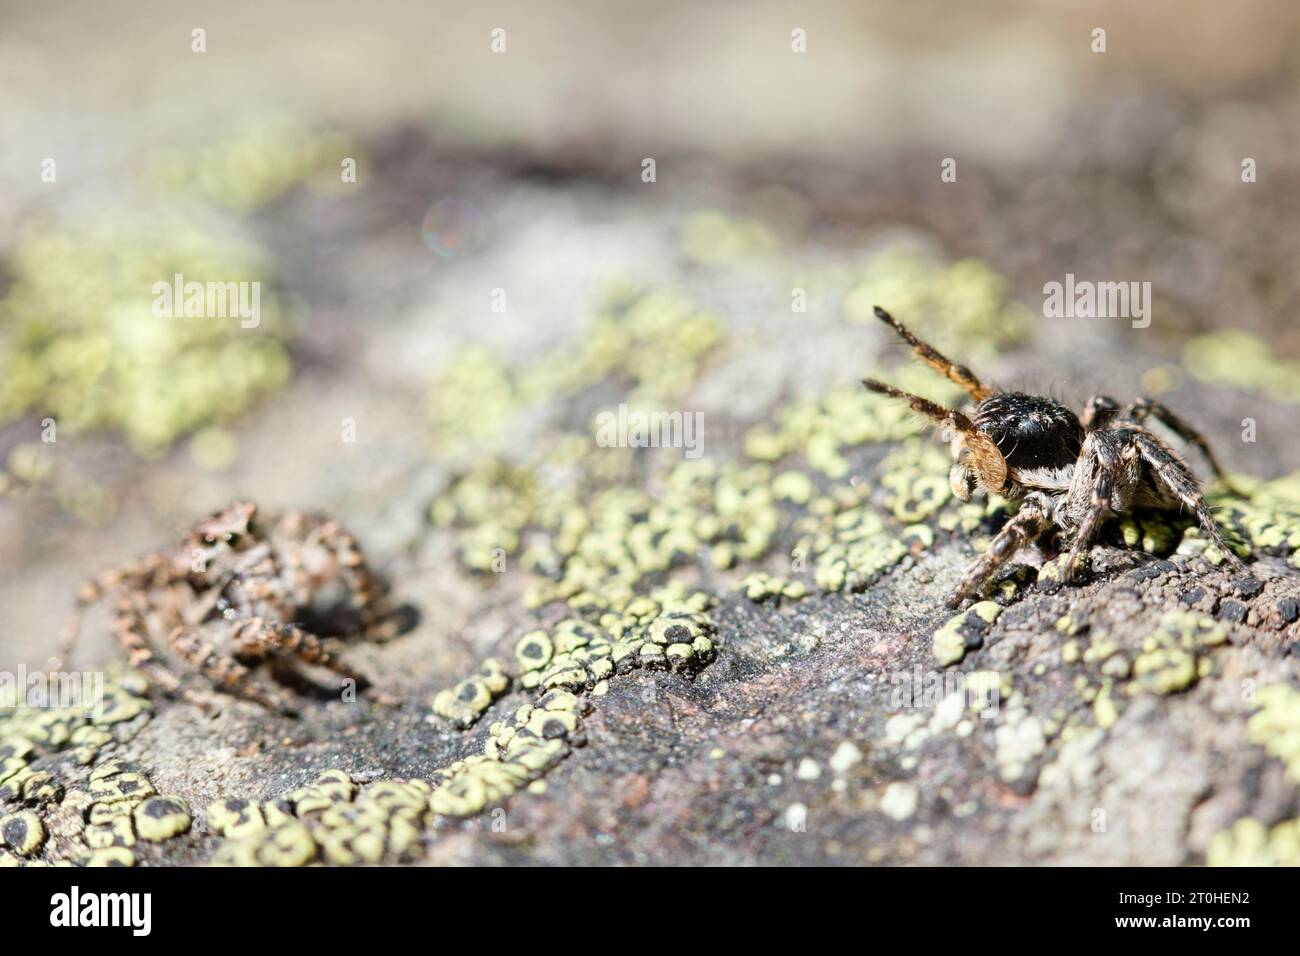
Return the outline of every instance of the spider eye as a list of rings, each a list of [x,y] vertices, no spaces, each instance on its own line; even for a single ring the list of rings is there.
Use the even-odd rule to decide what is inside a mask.
[[[232,532],[228,532],[223,535],[223,541],[229,544],[233,544],[237,538],[236,534]]]
[[[216,539],[212,534],[208,533],[209,534],[204,534],[202,539],[204,543],[210,545],[215,544]]]

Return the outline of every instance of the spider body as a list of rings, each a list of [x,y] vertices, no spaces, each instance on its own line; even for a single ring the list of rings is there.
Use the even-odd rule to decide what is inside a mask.
[[[59,666],[66,660],[79,629],[81,611],[92,603],[111,601],[114,633],[132,664],[162,689],[206,706],[212,698],[191,691],[173,671],[174,662],[186,663],[216,688],[281,712],[295,711],[280,689],[255,679],[255,668],[266,662],[277,676],[289,676],[294,660],[320,666],[363,684],[367,683],[328,648],[325,640],[304,626],[304,618],[319,613],[322,604],[348,605],[354,619],[346,626],[372,640],[388,636],[378,610],[379,589],[353,537],[334,520],[292,511],[265,526],[257,520],[257,507],[250,502],[237,502],[197,524],[174,551],[156,553],[102,575],[82,587]],[[168,648],[166,658],[155,653],[157,647]]]
[[[1078,578],[1084,556],[1106,519],[1139,508],[1190,511],[1234,572],[1248,573],[1214,521],[1195,476],[1177,452],[1142,424],[1153,416],[1204,454],[1216,476],[1227,485],[1221,466],[1202,437],[1167,408],[1148,399],[1138,399],[1124,408],[1106,395],[1092,398],[1080,416],[1055,399],[1016,392],[1001,392],[983,384],[969,369],[951,362],[878,306],[875,314],[908,342],[923,361],[965,390],[973,402],[967,410],[951,409],[873,379],[863,380],[866,388],[907,402],[914,411],[951,430],[954,459],[950,480],[955,497],[966,502],[978,493],[996,494],[1021,503],[1018,511],[992,541],[986,552],[971,565],[948,603],[954,607],[975,593],[990,575],[1020,549],[1056,527],[1072,539],[1064,570],[1067,582]]]

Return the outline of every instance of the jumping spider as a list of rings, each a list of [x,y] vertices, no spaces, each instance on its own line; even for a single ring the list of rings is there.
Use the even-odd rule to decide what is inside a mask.
[[[237,501],[196,525],[176,550],[152,554],[93,579],[81,588],[58,667],[66,660],[79,633],[81,612],[88,606],[111,598],[115,635],[132,665],[165,691],[207,707],[213,698],[191,692],[153,648],[163,642],[216,688],[289,715],[296,712],[282,692],[254,681],[252,668],[269,661],[276,676],[293,677],[293,660],[327,668],[364,686],[366,681],[327,649],[325,641],[297,622],[317,612],[323,599],[350,606],[351,619],[343,628],[374,641],[392,636],[378,611],[380,589],[352,536],[333,519],[290,511],[268,526],[259,522],[255,504]]]
[[[874,314],[911,345],[917,357],[964,390],[975,404],[960,412],[870,378],[862,382],[868,389],[907,402],[912,410],[951,429],[955,462],[949,474],[954,496],[966,502],[978,491],[1020,501],[1019,510],[993,539],[986,552],[969,567],[948,603],[956,608],[1019,550],[1055,526],[1072,539],[1063,574],[1066,582],[1078,579],[1082,560],[1105,519],[1140,507],[1163,510],[1189,508],[1234,573],[1249,574],[1215,523],[1194,475],[1180,456],[1141,423],[1151,415],[1201,452],[1218,478],[1227,486],[1223,471],[1204,438],[1167,408],[1149,399],[1138,399],[1123,409],[1112,399],[1101,395],[1089,399],[1081,417],[1051,398],[997,390],[985,385],[966,367],[954,364],[878,306]]]

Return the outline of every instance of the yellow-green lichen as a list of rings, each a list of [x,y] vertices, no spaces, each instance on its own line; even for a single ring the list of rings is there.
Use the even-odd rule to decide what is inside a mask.
[[[1247,723],[1247,738],[1251,743],[1263,746],[1270,755],[1282,761],[1286,768],[1287,777],[1300,785],[1300,692],[1286,684],[1273,684],[1258,689],[1254,703],[1258,708]]]
[[[1142,651],[1133,662],[1132,671],[1134,679],[1129,688],[1130,694],[1143,693],[1170,694],[1183,690],[1195,683],[1202,674],[1200,664],[1204,650],[1225,643],[1228,635],[1226,627],[1210,618],[1190,612],[1170,611],[1164,614],[1155,632],[1142,643]]]
[[[1207,850],[1207,864],[1211,866],[1300,866],[1300,819],[1285,821],[1270,828],[1256,819],[1247,817],[1237,820],[1229,830],[1219,832],[1212,837]]]
[[[366,788],[358,787],[344,771],[332,770],[319,775],[313,783],[260,805],[242,800],[222,800],[207,809],[207,826],[226,839],[212,859],[217,865],[270,866],[300,866],[319,861],[336,865],[372,864],[409,859],[420,842],[420,835],[427,823],[430,785],[423,781],[382,780]]]
[[[682,228],[680,241],[683,251],[694,260],[703,264],[718,265],[747,261],[770,253],[778,246],[774,234],[761,221],[748,217],[733,215],[718,209],[705,209],[693,213],[686,218]]]
[[[146,169],[147,176],[166,190],[190,194],[241,214],[249,214],[273,201],[295,186],[305,182],[318,192],[337,194],[366,180],[369,162],[358,140],[335,130],[309,128],[292,122],[278,122],[238,131],[197,147],[170,149],[151,158]],[[353,169],[344,165],[350,159],[355,166],[355,178],[351,177]]]
[[[463,680],[451,688],[439,692],[433,699],[432,707],[435,713],[464,727],[472,725],[493,701],[509,688],[510,680],[503,662],[496,658],[489,658],[482,663],[477,674]]]
[[[580,394],[599,385],[620,384],[626,389],[624,400],[630,405],[665,403],[678,398],[697,378],[702,362],[721,336],[719,319],[699,309],[677,293],[664,290],[643,290],[627,284],[612,288],[598,312],[576,343],[567,343],[516,369],[488,349],[471,345],[456,356],[432,388],[429,400],[436,448],[446,453],[473,449],[499,451],[506,447],[507,425],[518,411]]]
[[[1300,403],[1300,362],[1276,357],[1268,343],[1251,333],[1240,329],[1225,329],[1194,337],[1184,345],[1183,364],[1191,375],[1201,381],[1216,386],[1234,388],[1254,394],[1261,394],[1274,401],[1285,403]]]
[[[954,616],[932,635],[932,652],[939,664],[944,667],[960,662],[968,651],[981,646],[986,632],[1002,611],[1002,607],[993,601],[980,601]]]
[[[807,595],[807,589],[801,582],[773,576],[763,572],[755,572],[743,578],[738,585],[738,591],[751,601],[760,602],[771,600],[779,601],[783,598],[797,600]]]
[[[132,817],[136,832],[140,838],[152,842],[161,842],[184,833],[189,829],[191,821],[189,809],[185,802],[177,797],[172,796],[166,797],[156,796],[145,799],[133,810]]]
[[[20,240],[9,263],[14,276],[0,304],[0,424],[39,409],[70,433],[92,429],[121,431],[139,453],[153,455],[166,450],[178,437],[210,423],[231,420],[262,395],[284,383],[290,371],[285,342],[291,330],[286,308],[270,287],[263,253],[233,238],[166,219],[159,222],[88,226],[74,231],[34,230]],[[256,282],[260,291],[260,318],[257,328],[241,328],[242,318],[155,315],[156,283],[171,287],[177,274],[187,282]],[[186,302],[172,303],[183,312]]]
[[[37,852],[46,841],[46,832],[40,817],[33,811],[24,811],[0,817],[0,839],[11,850],[21,856],[28,857]]]
[[[482,752],[454,762],[436,772],[429,781],[379,781],[360,788],[342,771],[328,771],[312,784],[260,804],[234,798],[216,802],[206,813],[208,828],[225,838],[212,862],[225,865],[301,866],[315,862],[343,865],[401,860],[416,852],[426,832],[442,818],[471,817],[534,784],[570,752],[575,738],[581,734],[582,692],[607,685],[609,679],[646,666],[676,669],[698,668],[710,662],[715,652],[713,623],[705,612],[713,600],[704,594],[670,586],[589,611],[598,621],[572,617],[559,621],[551,630],[535,629],[517,640],[514,651],[524,674],[521,685],[536,692],[535,700],[517,707],[510,719],[493,722]],[[499,661],[489,669],[498,674]]]

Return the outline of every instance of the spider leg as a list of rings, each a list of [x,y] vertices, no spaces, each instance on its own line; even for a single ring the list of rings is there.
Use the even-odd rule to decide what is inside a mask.
[[[154,653],[148,642],[149,629],[144,611],[137,598],[124,594],[115,601],[113,629],[115,637],[127,656],[129,665],[142,673],[151,684],[159,688],[165,693],[200,707],[207,707],[211,701],[186,687],[179,679]]]
[[[1090,432],[1104,427],[1119,410],[1119,405],[1114,399],[1104,395],[1094,395],[1087,403],[1080,417],[1080,421],[1086,431]]]
[[[147,557],[131,565],[103,573],[84,582],[78,590],[73,608],[65,624],[63,636],[57,654],[49,661],[49,670],[60,672],[70,659],[80,636],[82,618],[86,609],[102,601],[129,582],[143,582],[152,577],[168,563],[167,556],[155,554]]]
[[[869,390],[897,399],[907,404],[912,411],[939,424],[949,425],[966,435],[979,433],[973,423],[964,413],[875,379],[862,379],[862,384]]]
[[[863,379],[862,384],[870,390],[905,402],[914,412],[955,430],[961,435],[967,456],[963,463],[969,462],[978,474],[987,490],[997,492],[1004,490],[1007,474],[1006,462],[999,448],[989,435],[979,430],[966,414],[874,379]]]
[[[1186,442],[1196,448],[1207,461],[1215,476],[1229,493],[1241,497],[1241,492],[1233,487],[1219,461],[1206,440],[1195,428],[1171,411],[1167,406],[1147,397],[1141,397],[1131,403],[1124,412],[1124,417],[1133,422],[1142,423],[1149,415],[1154,417]]]
[[[966,391],[977,403],[993,395],[995,390],[982,384],[972,371],[966,367],[952,362],[927,343],[917,337],[902,323],[881,307],[877,306],[873,308],[876,317],[891,327],[905,341],[912,346],[915,354],[924,362],[936,371]]]
[[[1017,514],[1010,519],[993,539],[985,552],[970,565],[948,602],[949,607],[957,607],[983,584],[985,580],[1010,559],[1018,550],[1038,537],[1047,527],[1049,509],[1044,496],[1030,495],[1025,498]]]
[[[383,594],[383,587],[368,566],[358,544],[352,534],[334,519],[319,527],[318,532],[320,543],[335,555],[341,574],[351,596],[353,606],[360,616],[366,640],[383,641],[395,636],[395,626],[389,626],[389,622],[382,619],[379,613],[379,601]]]
[[[1185,464],[1167,447],[1150,435],[1140,431],[1133,431],[1133,440],[1144,461],[1151,466],[1158,480],[1188,508],[1194,513],[1203,531],[1223,555],[1228,565],[1237,573],[1250,574],[1246,566],[1227,542],[1200,490],[1195,478]]]
[[[220,690],[256,703],[271,711],[290,716],[296,715],[296,710],[288,704],[286,699],[263,688],[253,680],[251,670],[230,656],[221,653],[210,643],[203,638],[201,631],[185,627],[177,627],[169,634],[169,640],[179,654]]]
[[[1063,570],[1063,579],[1069,582],[1077,579],[1081,562],[1106,517],[1110,513],[1115,474],[1121,462],[1121,454],[1105,431],[1092,432],[1085,443],[1081,458],[1086,456],[1091,459],[1092,468],[1088,472],[1076,466],[1076,476],[1090,475],[1090,481],[1086,484],[1081,480],[1072,484],[1067,503],[1081,498],[1087,493],[1088,503],[1076,530]]]
[[[327,650],[323,641],[317,636],[294,624],[273,625],[259,618],[252,618],[238,623],[234,634],[237,653],[242,656],[260,660],[270,657],[279,658],[295,658],[304,662],[324,667],[363,686],[367,685],[369,681]]]

